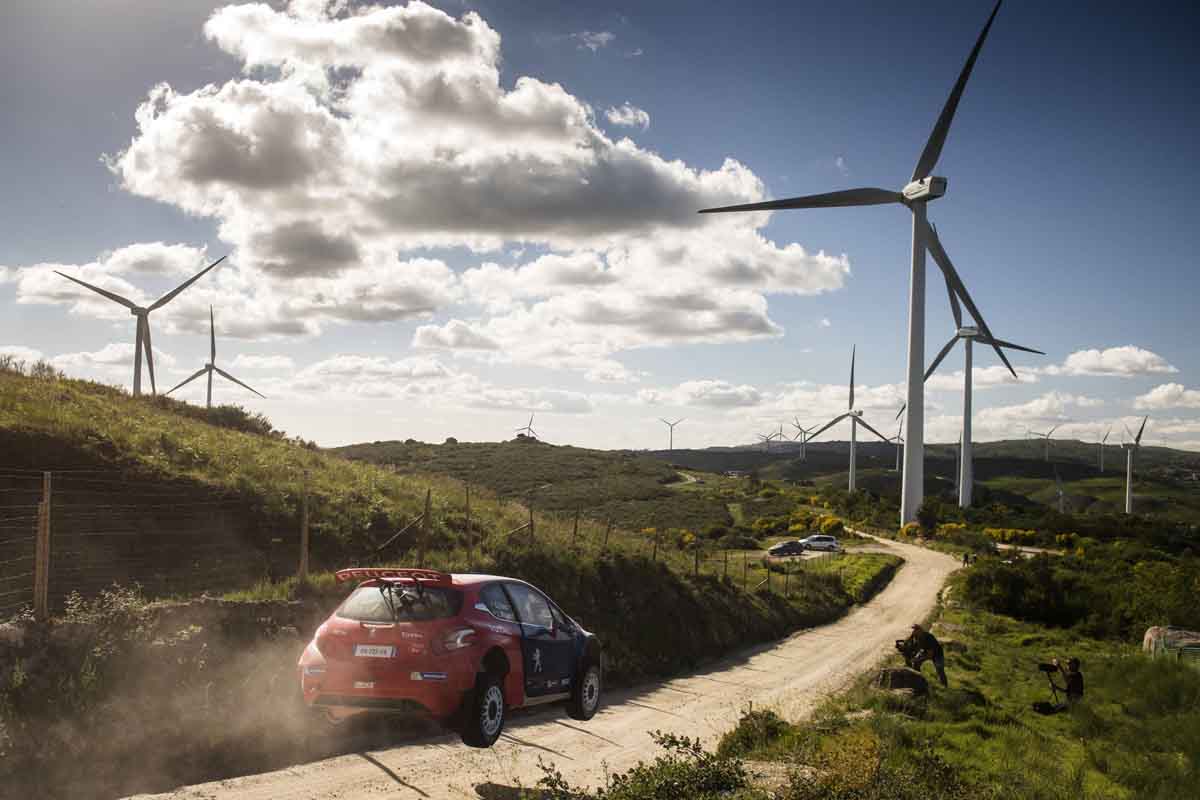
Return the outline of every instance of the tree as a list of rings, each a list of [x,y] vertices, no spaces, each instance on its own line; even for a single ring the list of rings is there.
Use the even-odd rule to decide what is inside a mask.
[[[940,503],[936,500],[932,498],[926,498],[917,511],[917,520],[924,532],[931,533],[936,530],[939,520]]]

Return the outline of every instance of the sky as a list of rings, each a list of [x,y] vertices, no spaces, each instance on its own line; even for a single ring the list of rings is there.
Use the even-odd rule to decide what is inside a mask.
[[[664,418],[686,418],[674,433],[677,447],[743,444],[789,423],[821,424],[846,408],[851,348],[856,348],[856,407],[889,436],[904,395],[911,216],[899,205],[701,216],[697,209],[862,186],[903,187],[991,5],[986,1],[743,4],[510,2],[363,3],[317,0],[233,5],[197,0],[14,0],[0,9],[0,104],[4,109],[0,200],[0,353],[48,361],[71,375],[131,387],[134,322],[126,309],[54,274],[55,269],[146,305],[223,255],[222,264],[150,316],[160,392],[185,379],[208,361],[209,305],[215,310],[218,365],[267,396],[264,400],[218,377],[213,397],[267,414],[281,429],[325,445],[409,437],[425,441],[507,439],[530,419],[543,440],[598,448],[666,447]],[[1200,8],[1188,3],[1009,2],[1002,6],[964,95],[936,172],[950,181],[928,215],[994,335],[1047,353],[1012,353],[1015,380],[984,347],[975,347],[975,439],[1021,438],[1028,429],[1092,441],[1151,417],[1144,442],[1200,450],[1200,351],[1194,346],[1200,122]],[[926,385],[927,441],[954,441],[961,426],[963,353],[958,345]],[[944,284],[929,261],[926,361],[955,333]],[[203,379],[175,393],[203,403]]]

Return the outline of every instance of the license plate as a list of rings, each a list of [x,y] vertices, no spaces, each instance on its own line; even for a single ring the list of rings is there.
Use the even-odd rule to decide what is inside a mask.
[[[393,657],[395,652],[395,647],[390,645],[379,645],[357,644],[354,650],[354,655],[358,657],[389,658]]]

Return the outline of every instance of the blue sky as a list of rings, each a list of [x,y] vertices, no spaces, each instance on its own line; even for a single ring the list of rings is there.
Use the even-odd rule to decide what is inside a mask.
[[[437,39],[399,42],[415,50],[330,56],[357,10],[295,7],[261,15],[215,11],[219,3],[123,1],[97,8],[21,0],[0,10],[0,100],[6,109],[0,264],[0,349],[53,359],[69,372],[128,385],[133,321],[98,304],[78,304],[45,276],[46,264],[155,296],[219,253],[231,263],[153,317],[162,384],[172,384],[204,364],[208,301],[216,304],[221,364],[271,397],[264,401],[225,385],[217,397],[262,410],[289,431],[330,444],[380,437],[501,439],[536,409],[546,439],[602,447],[657,445],[659,415],[688,416],[675,438],[682,446],[740,442],[794,415],[816,422],[839,409],[854,342],[866,418],[889,421],[903,386],[909,215],[896,207],[780,212],[757,228],[747,219],[699,229],[681,215],[718,198],[732,202],[861,186],[902,187],[990,5],[985,2],[713,5],[669,4],[445,3],[386,19],[441,26]],[[945,244],[996,335],[1048,352],[1014,359],[1027,384],[994,386],[996,371],[978,377],[976,431],[982,440],[1062,423],[1065,434],[1091,439],[1112,424],[1151,412],[1150,440],[1200,449],[1200,358],[1190,341],[1200,280],[1194,267],[1200,85],[1194,43],[1200,12],[1184,3],[1009,3],[1001,10],[966,92],[937,171],[950,179],[948,195],[929,207]],[[327,162],[301,175],[292,165],[258,164],[269,142],[224,166],[212,159],[221,131],[170,127],[201,106],[244,134],[267,135],[271,115],[307,95],[332,115],[296,117]],[[957,432],[956,352],[928,396],[931,438],[951,439]],[[930,272],[928,355],[953,332],[945,294]],[[316,229],[348,243],[358,258],[335,264],[309,257],[323,245],[300,235]],[[627,157],[623,183],[574,160],[581,140],[601,164]],[[433,75],[460,101],[449,118],[417,85]],[[134,118],[153,86],[172,88],[150,130]],[[261,96],[192,97],[208,83],[217,91],[241,81],[268,87]],[[476,97],[462,89],[486,69],[499,68],[496,92]],[[565,165],[590,179],[579,203],[559,181]],[[558,200],[548,209],[522,193],[545,180]],[[458,153],[451,181],[435,163],[439,144]],[[421,182],[444,205],[427,209],[408,188]],[[130,256],[127,246],[158,242],[187,247]],[[509,184],[514,152],[530,167],[525,184]],[[350,109],[341,104],[356,85],[371,97]],[[361,208],[341,200],[371,182]],[[468,56],[453,50],[466,31],[476,38]],[[283,170],[250,186],[258,168]],[[264,66],[242,73],[251,52]],[[755,274],[731,279],[731,264]],[[979,368],[996,363],[977,350]]]

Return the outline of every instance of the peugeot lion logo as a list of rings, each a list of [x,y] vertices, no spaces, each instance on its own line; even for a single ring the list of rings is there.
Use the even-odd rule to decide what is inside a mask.
[[[542,670],[542,655],[540,649],[535,649],[532,656],[534,672],[539,674]]]

